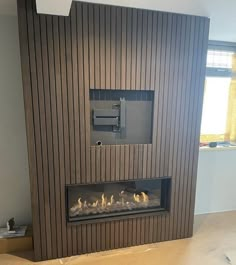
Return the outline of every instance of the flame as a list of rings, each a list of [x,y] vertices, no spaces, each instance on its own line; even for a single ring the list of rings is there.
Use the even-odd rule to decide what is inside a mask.
[[[134,194],[133,196],[134,198],[135,203],[136,202],[140,202],[140,196],[137,194],[138,195]]]
[[[107,199],[103,193],[102,196],[102,206],[103,208],[106,207],[107,201]]]
[[[101,199],[94,201],[96,202],[91,203],[87,203],[86,199],[83,203],[81,197],[78,198],[78,203],[71,208],[71,211],[75,211],[76,210],[80,211],[83,209],[87,209],[91,207],[95,208],[99,207],[103,208],[110,207],[110,206],[115,204],[114,194],[109,197],[111,198],[107,198],[104,193],[101,195]],[[145,203],[149,202],[149,196],[144,192],[142,192],[139,194],[134,193],[133,195],[133,199],[135,203]],[[129,204],[131,202],[127,201],[126,203],[126,199],[123,195],[124,191],[121,191],[120,196],[121,196],[121,200],[119,203],[124,206],[125,204]]]
[[[82,204],[81,199],[80,197],[78,200],[78,207],[81,208],[82,208]]]
[[[114,196],[112,194],[110,200],[110,204],[111,206],[114,202]]]
[[[121,200],[122,205],[126,204],[125,203],[125,201],[123,197]]]
[[[149,200],[149,199],[148,195],[143,192],[141,192],[143,198],[143,202],[148,202]]]
[[[97,207],[98,203],[98,200],[95,200],[97,201],[93,203],[92,206],[93,207]]]

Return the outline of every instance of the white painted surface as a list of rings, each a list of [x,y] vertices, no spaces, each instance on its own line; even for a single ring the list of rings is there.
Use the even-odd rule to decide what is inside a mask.
[[[68,16],[70,11],[72,0],[36,0],[36,2],[37,12],[43,14],[59,15],[64,16]]]
[[[18,36],[17,17],[13,16],[0,16],[0,96],[0,226],[3,226],[8,219],[14,216],[17,223],[22,224],[31,222],[31,212],[30,193],[28,169],[28,164],[26,138],[25,120],[24,115],[23,96],[22,83],[20,65],[20,56]]]
[[[230,149],[205,150],[201,150],[199,156],[198,172],[197,185],[196,197],[195,212],[197,214],[217,212],[232,210],[236,210],[236,152],[235,148]]]

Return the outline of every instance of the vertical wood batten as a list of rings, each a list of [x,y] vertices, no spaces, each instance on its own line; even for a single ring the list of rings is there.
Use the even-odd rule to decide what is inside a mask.
[[[159,105],[159,111],[158,109],[159,116],[157,129],[158,133],[157,138],[157,143],[159,146],[158,150],[157,148],[157,153],[159,150],[159,168],[158,175],[159,177],[164,175],[164,169],[165,141],[161,141],[165,139],[165,130],[166,116],[168,103],[167,99],[168,91],[168,87],[167,83],[169,59],[170,53],[170,47],[171,25],[169,19],[170,18],[171,19],[172,14],[163,14],[162,21],[162,25],[163,29],[161,43],[161,55],[160,78],[160,97],[161,101]]]
[[[100,149],[101,153],[101,182],[105,182],[106,180],[106,174],[105,176],[106,172],[106,151],[105,147],[106,148],[105,146],[102,146],[100,147],[101,151]]]
[[[61,227],[61,216],[60,193],[60,178],[59,155],[59,147],[58,124],[58,120],[56,90],[56,80],[55,75],[56,71],[55,66],[55,60],[54,41],[53,22],[52,17],[47,17],[47,28],[48,36],[47,34],[48,50],[49,73],[50,91],[51,102],[52,124],[53,150],[53,156],[54,160],[53,162],[55,174],[54,180],[55,186],[55,201],[56,218],[57,222],[56,223],[57,245],[57,256],[62,257],[62,250]],[[54,189],[50,190],[50,194],[52,194],[53,190]]]
[[[100,56],[100,18],[99,13],[100,10],[99,5],[95,5],[94,8],[94,62],[91,62],[94,64],[95,72],[95,89],[101,89],[100,76],[101,78],[100,67],[101,66],[100,61],[101,57]]]
[[[150,88],[146,87],[146,81],[147,57],[147,35],[148,27],[147,29],[148,24],[147,22],[148,16],[147,12],[151,12],[146,10],[142,12],[142,32],[140,46],[141,44],[141,74],[140,89],[143,90],[147,90]]]
[[[157,141],[158,135],[158,126],[159,114],[159,107],[161,99],[161,93],[160,80],[161,50],[161,46],[162,26],[162,14],[159,13],[157,16],[157,33],[156,46],[155,48],[156,52],[156,56],[155,61],[156,59],[155,70],[154,88],[155,90],[154,94],[153,121],[153,126],[152,147],[152,176],[154,177],[158,177],[159,175],[159,155],[160,157],[159,150],[159,146]]]
[[[50,205],[49,203],[50,208],[49,212],[51,216],[50,220],[51,232],[52,255],[52,259],[57,257],[57,249],[56,245],[57,241],[56,226],[56,213],[55,208],[56,210],[55,195],[55,182],[54,163],[53,142],[52,123],[53,125],[52,119],[52,115],[51,108],[52,110],[50,92],[49,69],[48,47],[47,44],[48,40],[47,38],[48,36],[46,20],[46,16],[42,16],[40,19],[41,29],[42,54],[43,71],[44,81],[45,106],[46,116],[46,127],[47,135],[48,169],[48,177],[49,187]]]
[[[168,170],[170,162],[170,148],[173,148],[170,145],[171,135],[171,131],[175,128],[171,128],[172,124],[172,113],[171,113],[174,103],[175,99],[174,94],[175,81],[174,83],[175,64],[176,52],[177,54],[176,47],[176,41],[173,41],[177,39],[176,32],[176,27],[177,17],[176,15],[172,15],[172,17],[168,19],[171,29],[171,35],[169,38],[170,45],[169,49],[169,60],[168,69],[169,73],[167,78],[168,94],[167,96],[168,100],[166,118],[166,127],[165,132],[166,130],[165,136],[166,134],[165,141],[164,163],[164,171],[163,175],[166,176],[170,176]]]
[[[124,168],[124,179],[127,180],[130,178],[129,173],[130,158],[129,145],[125,145],[124,148],[124,165],[125,163]]]
[[[109,250],[110,248],[111,250],[110,241],[110,234],[111,226],[111,222],[106,222],[105,226],[106,232],[105,231],[106,235],[105,244],[105,249]]]
[[[111,148],[110,146],[106,146],[105,149],[105,162],[106,166],[105,177],[106,181],[111,181]]]
[[[110,176],[111,181],[115,181],[116,177],[116,150],[114,145],[111,145],[111,151],[110,149],[111,155],[111,178]]]
[[[84,76],[84,102],[85,100],[84,107],[84,112],[85,126],[84,130],[85,138],[85,154],[86,168],[85,172],[86,176],[86,183],[90,183],[91,180],[90,175],[90,126],[90,107],[89,90],[90,86],[89,77],[89,52],[88,45],[89,47],[88,28],[88,5],[84,4],[82,9],[83,19],[82,23],[83,25],[82,32],[83,30],[82,40],[83,38],[83,62],[84,72],[83,70]]]
[[[117,43],[116,38],[116,8],[112,6],[111,9],[111,40],[110,45],[111,51],[111,89],[115,89],[116,87],[116,47]]]
[[[169,159],[169,173],[172,177],[171,203],[171,207],[170,212],[171,212],[170,221],[170,226],[169,235],[172,239],[173,235],[173,231],[175,222],[175,212],[174,210],[176,206],[177,201],[176,176],[176,166],[178,147],[177,142],[179,129],[178,116],[179,111],[179,107],[177,103],[180,98],[181,94],[179,91],[179,73],[181,73],[180,66],[181,48],[182,43],[181,40],[181,19],[178,15],[177,19],[176,24],[176,47],[175,66],[174,64],[175,69],[174,74],[175,86],[173,96],[174,102],[172,108],[172,127],[171,142],[172,150],[170,153],[171,155]]]
[[[138,161],[139,157],[139,153],[138,148],[139,148],[138,144],[136,144],[134,145],[134,149],[133,164],[133,177],[134,179],[138,179],[138,168],[139,166],[138,167],[139,163],[138,165],[139,159]]]
[[[60,178],[58,182],[59,187],[58,188],[60,207],[59,206],[60,212],[60,217],[58,221],[60,225],[61,230],[60,233],[62,245],[62,256],[65,256],[67,252],[66,241],[65,231],[63,228],[63,223],[62,219],[64,219],[62,216],[63,209],[64,193],[64,189],[62,190],[63,186],[64,187],[63,183],[65,182],[65,162],[64,139],[64,130],[63,121],[62,98],[62,94],[61,71],[60,57],[59,36],[59,21],[58,17],[53,17],[53,22],[54,46],[55,72],[56,82],[55,91],[57,103],[57,110],[58,128],[56,129],[60,128],[58,131],[59,154],[59,161],[58,165],[60,168]]]
[[[95,160],[96,158],[95,165],[96,165],[95,170],[96,170],[95,173],[95,181],[97,182],[101,182],[101,148],[100,146],[96,146],[95,149]]]
[[[152,48],[153,42],[153,26],[154,28],[153,21],[153,16],[154,12],[150,11],[148,11],[147,24],[147,37],[146,50],[147,54],[146,63],[146,67],[145,72],[146,70],[145,77],[145,89],[147,90],[151,90],[151,73],[152,75],[151,68]]]
[[[89,12],[89,27],[88,31],[89,39],[89,75],[90,87],[91,89],[95,89],[95,79],[94,81],[95,71],[94,54],[94,17],[94,5],[90,5],[88,6]]]
[[[183,132],[183,116],[181,116],[183,108],[185,96],[184,85],[184,74],[185,74],[184,70],[185,65],[184,63],[186,59],[185,48],[186,43],[185,39],[186,29],[186,17],[180,19],[181,26],[180,37],[181,35],[180,52],[179,67],[178,72],[179,70],[178,77],[178,86],[177,84],[178,89],[177,96],[178,96],[177,103],[177,112],[176,116],[178,120],[177,119],[177,123],[176,136],[175,134],[177,144],[176,149],[176,157],[174,161],[175,167],[174,172],[173,170],[175,185],[175,196],[174,217],[175,223],[174,221],[173,235],[175,239],[177,237],[178,221],[179,212],[180,208],[179,209],[180,192],[181,186],[180,188],[181,178],[182,178],[180,170],[181,170],[180,158],[182,154],[181,149],[182,151],[182,147],[180,141],[179,143],[179,139],[181,139],[181,135]]]
[[[129,179],[133,179],[134,177],[134,145],[130,145],[129,148],[129,162],[130,160],[129,167]]]
[[[127,247],[128,245],[128,220],[124,220],[123,223],[124,223],[123,228],[123,247]]]
[[[190,36],[190,18],[191,17],[187,16],[186,17],[183,23],[184,23],[185,27],[184,28],[184,37],[185,41],[184,46],[184,51],[189,51],[184,53],[183,60],[183,70],[181,86],[182,88],[182,96],[180,116],[181,117],[180,124],[179,144],[179,150],[178,163],[177,170],[179,178],[179,190],[178,203],[177,222],[176,237],[179,238],[181,237],[180,233],[181,233],[180,229],[182,225],[181,223],[182,211],[183,201],[184,181],[186,177],[184,174],[184,163],[185,165],[184,155],[186,147],[184,144],[184,140],[186,140],[186,133],[187,129],[185,125],[185,123],[187,119],[187,96],[189,92],[189,87],[187,86],[188,72],[188,66],[189,68],[188,61],[189,54]]]
[[[164,92],[163,81],[163,74],[165,53],[165,49],[164,45],[166,42],[165,37],[166,39],[166,26],[164,23],[166,22],[166,18],[167,14],[159,14],[158,17],[158,27],[161,31],[158,31],[158,37],[159,41],[157,44],[157,51],[158,61],[156,69],[156,91],[158,91],[158,102],[156,107],[157,109],[157,119],[156,140],[156,146],[155,151],[156,155],[155,166],[156,164],[155,171],[155,175],[156,177],[160,177],[161,170],[160,163],[161,158],[162,154],[161,145],[161,125],[163,117],[162,112],[163,114],[163,96]]]
[[[116,43],[115,58],[115,62],[116,66],[115,71],[115,89],[121,89],[121,72],[122,64],[121,66],[122,50],[121,51],[122,46],[121,45],[122,39],[121,14],[121,7],[116,7],[116,18],[115,16],[116,24]]]
[[[122,90],[127,89],[126,79],[127,71],[127,8],[122,8],[121,11],[121,82],[120,87]]]
[[[105,33],[105,6],[103,6],[101,5],[99,9],[99,23],[100,33],[99,37],[100,43],[99,42],[100,54],[100,72],[101,84],[100,88],[103,89],[107,88],[106,87],[105,78],[106,80],[106,64],[105,66],[106,60],[105,41],[106,38]]]
[[[126,36],[126,83],[126,89],[129,90],[130,90],[132,86],[131,85],[131,78],[132,60],[132,9],[128,9],[127,12],[127,26],[126,31],[127,29]]]
[[[57,253],[56,246],[56,226],[51,224],[56,224],[55,209],[55,200],[54,196],[55,192],[54,183],[53,153],[52,138],[52,130],[51,109],[50,94],[49,85],[48,62],[47,38],[46,25],[46,17],[44,16],[39,17],[38,25],[40,29],[41,38],[40,49],[42,60],[41,62],[42,72],[43,88],[41,88],[44,99],[44,106],[42,106],[44,111],[44,123],[45,137],[44,141],[45,147],[45,157],[47,160],[44,167],[46,171],[45,173],[45,196],[47,201],[46,208],[46,218],[49,223],[48,235],[47,240],[49,245],[51,245],[51,248],[48,254],[48,257],[55,258]]]
[[[120,180],[120,146],[118,145],[119,146],[115,146],[115,180],[118,181]]]
[[[136,81],[135,84],[135,90],[141,90],[141,69],[142,51],[142,36],[143,30],[142,26],[143,20],[143,13],[141,10],[137,10],[137,30],[136,35],[137,33],[136,46],[136,58],[135,73],[135,77],[134,77]]]
[[[110,6],[105,6],[105,72],[106,70],[105,79],[106,79],[105,86],[106,89],[111,89],[111,10]]]
[[[173,91],[175,83],[174,82],[174,68],[176,48],[176,34],[176,22],[177,16],[172,14],[168,16],[167,21],[168,25],[167,40],[167,52],[166,59],[165,78],[164,82],[165,86],[165,92],[167,99],[164,121],[162,125],[164,128],[163,135],[165,135],[165,140],[163,143],[164,154],[161,156],[165,159],[161,162],[163,165],[162,169],[163,171],[161,175],[166,176],[173,176],[168,174],[168,168],[171,163],[170,155],[169,150],[170,146],[171,130],[174,130],[174,128],[171,128],[171,110],[174,106],[173,102],[175,99],[173,96]],[[162,236],[162,240],[168,240],[169,236],[170,225],[170,221],[171,217],[166,217],[161,219],[164,223]]]
[[[87,240],[87,251],[89,254],[92,250],[92,239],[93,241],[92,234],[92,224],[87,224],[87,236],[86,234]]]
[[[120,167],[119,180],[124,180],[125,178],[125,147],[126,146],[122,145],[120,147],[120,159],[119,157],[120,163]]]
[[[74,127],[75,123],[74,124],[75,119],[74,114],[74,102],[73,100],[74,96],[72,84],[73,79],[72,72],[72,51],[71,22],[71,18],[66,16],[65,21],[65,37],[66,39],[65,44],[66,66],[67,91],[68,98],[67,102],[68,106],[68,125],[69,131],[68,135],[69,141],[68,147],[69,145],[69,160],[70,174],[69,183],[75,183],[75,131]]]
[[[68,110],[68,117],[69,137],[69,141],[70,173],[70,180],[68,184],[76,184],[76,167],[75,144],[75,132],[74,101],[74,96],[75,98],[73,87],[73,74],[72,49],[72,32],[71,17],[65,17],[65,32],[66,40],[65,45],[66,49],[66,74],[67,78]],[[68,241],[70,241],[68,244],[68,255],[73,255],[73,253],[76,253],[77,244],[76,231],[76,227],[69,228],[67,233],[68,237]]]
[[[131,50],[131,61],[132,59],[131,68],[131,88],[132,90],[136,90],[137,85],[136,80],[136,66],[137,62],[136,60],[137,48],[137,22],[138,18],[137,13],[137,9],[132,9],[132,29]]]
[[[198,58],[197,53],[193,53],[192,65],[191,78],[190,82],[192,89],[191,88],[190,103],[190,109],[189,114],[190,124],[193,120],[194,112],[194,102],[196,97],[197,89],[195,80],[196,76],[197,62]],[[192,160],[190,159],[188,164],[187,167],[187,172],[188,176],[186,186],[187,184],[186,193],[186,199],[190,197],[191,186],[192,166]],[[195,19],[194,21],[193,30],[195,33],[193,39],[194,42],[193,47],[193,51],[198,50],[199,45],[198,41],[199,35],[199,21]],[[186,156],[188,159],[191,155],[192,145],[192,134],[193,128],[192,124],[189,128],[189,135],[188,140],[189,142],[187,144],[188,148],[186,151]],[[184,233],[185,237],[187,237],[188,231],[188,215],[190,204],[190,200],[186,200],[185,211],[185,229],[184,227],[185,232]]]
[[[80,151],[81,157],[80,155],[81,175],[81,182],[84,183],[86,182],[86,165],[85,154],[86,150],[85,141],[85,112],[84,114],[85,108],[84,86],[84,80],[83,51],[83,41],[81,37],[78,37],[83,35],[82,32],[82,5],[83,4],[80,3],[76,4],[77,18],[77,41],[78,63],[78,76],[79,84],[78,88],[79,94],[79,108],[80,130],[80,135],[79,133],[80,141]]]
[[[65,209],[65,184],[69,182],[70,183],[70,159],[69,136],[69,123],[68,118],[69,120],[68,105],[68,89],[67,85],[66,64],[66,50],[65,43],[66,45],[65,36],[65,18],[60,16],[59,21],[59,46],[60,64],[61,98],[62,110],[61,114],[61,119],[63,129],[62,144],[64,152],[64,164],[65,166],[64,171],[65,175],[62,175],[61,180],[61,205],[62,209]],[[64,256],[68,255],[68,250],[71,255],[71,246],[70,248],[71,240],[71,233],[70,228],[66,230],[63,228],[66,224],[64,215],[60,218],[62,219],[62,237],[64,238],[62,246],[63,246],[63,254]]]
[[[170,125],[171,123],[170,132],[169,156],[168,163],[168,171],[167,175],[172,176],[172,183],[170,211],[171,214],[169,222],[169,238],[173,237],[172,236],[173,228],[174,216],[173,212],[175,200],[175,184],[174,177],[175,179],[173,168],[173,160],[176,159],[176,155],[177,149],[175,143],[174,145],[176,138],[175,130],[176,122],[176,106],[177,101],[176,99],[177,95],[177,91],[176,86],[173,85],[178,83],[178,71],[179,73],[178,63],[180,55],[179,51],[180,49],[180,31],[178,26],[178,17],[172,20],[175,26],[175,30],[174,30],[176,38],[175,45],[175,51],[173,56],[172,54],[173,62],[172,78],[173,82],[172,95],[171,112]]]
[[[79,108],[79,103],[78,88],[79,84],[78,79],[78,63],[77,59],[78,55],[77,48],[77,25],[76,10],[75,3],[73,3],[73,6],[71,10],[71,35],[72,41],[71,39],[72,60],[72,75],[73,97],[73,102],[74,110],[73,108],[74,122],[74,126],[75,148],[75,183],[79,183],[80,181],[81,176],[80,169],[81,165],[80,164],[80,156],[81,158],[80,149],[80,142],[79,135],[80,129]]]
[[[151,53],[151,65],[150,74],[151,78],[150,83],[150,90],[155,90],[156,88],[155,84],[156,78],[156,74],[157,60],[156,56],[157,48],[157,44],[158,28],[159,25],[157,25],[158,19],[158,14],[157,12],[153,12],[152,21],[152,36]]]

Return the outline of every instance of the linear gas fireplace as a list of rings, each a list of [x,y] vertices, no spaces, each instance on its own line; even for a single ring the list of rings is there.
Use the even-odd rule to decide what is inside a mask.
[[[160,179],[140,180],[135,180],[119,182],[108,182],[99,184],[79,185],[74,185],[66,186],[67,202],[67,218],[68,222],[90,222],[97,221],[100,219],[108,218],[135,217],[138,215],[142,215],[153,214],[169,210],[170,196],[170,190],[171,178],[158,178]]]

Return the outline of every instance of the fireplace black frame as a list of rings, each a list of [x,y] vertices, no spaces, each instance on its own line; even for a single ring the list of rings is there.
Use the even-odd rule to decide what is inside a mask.
[[[75,218],[71,218],[69,215],[69,200],[68,191],[70,187],[82,186],[86,186],[92,184],[105,184],[114,183],[114,181],[108,182],[87,183],[79,184],[65,185],[65,197],[66,201],[65,206],[66,220],[68,225],[79,224],[85,224],[100,223],[106,221],[121,220],[141,217],[146,216],[152,216],[159,215],[168,214],[170,210],[171,197],[171,193],[172,179],[168,176],[158,178],[142,179],[134,179],[119,181],[115,181],[115,183],[120,183],[134,181],[155,180],[159,180],[162,182],[161,191],[160,206],[159,208],[142,210],[143,211],[138,211],[132,210],[132,212],[128,212],[124,213],[124,212],[113,214],[115,215],[109,214],[110,215],[104,214],[100,214],[99,217],[84,218],[84,220],[79,220]]]

